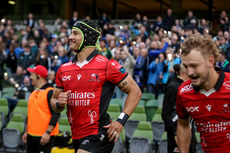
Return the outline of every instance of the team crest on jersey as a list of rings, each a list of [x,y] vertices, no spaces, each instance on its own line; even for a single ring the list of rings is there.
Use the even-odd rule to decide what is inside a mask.
[[[193,88],[192,83],[189,85],[187,85],[180,90],[180,93],[187,92],[193,90]]]
[[[230,111],[230,105],[226,103],[223,105],[224,111],[224,113],[229,113]]]
[[[88,80],[91,82],[100,82],[100,80],[97,74],[93,73],[92,75],[91,73],[91,78]]]

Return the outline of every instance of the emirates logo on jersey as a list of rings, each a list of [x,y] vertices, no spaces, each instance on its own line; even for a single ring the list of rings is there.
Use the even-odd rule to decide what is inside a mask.
[[[226,103],[223,105],[224,111],[224,113],[229,113],[230,111],[230,105]]]

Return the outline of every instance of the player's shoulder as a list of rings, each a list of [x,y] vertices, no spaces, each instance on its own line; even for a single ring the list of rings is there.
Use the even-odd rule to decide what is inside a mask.
[[[227,89],[229,90],[230,88],[230,73],[226,72],[224,72],[225,76],[224,80],[222,85]]]
[[[61,70],[59,71],[65,71],[71,68],[74,64],[72,61],[69,61],[69,62],[62,65],[61,65],[59,69]]]
[[[108,59],[106,57],[99,54],[95,57],[95,61],[99,63],[107,63],[108,61]]]
[[[186,80],[188,81],[183,82],[178,89],[178,92],[180,95],[191,92],[192,90],[193,92],[193,86],[191,80]]]
[[[224,72],[225,76],[225,80],[230,80],[230,73],[228,72]]]

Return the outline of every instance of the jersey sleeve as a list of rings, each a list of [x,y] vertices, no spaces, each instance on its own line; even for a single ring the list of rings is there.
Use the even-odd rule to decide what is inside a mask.
[[[57,72],[56,75],[55,81],[56,83],[56,88],[63,89],[64,88],[62,82],[62,80],[60,76],[61,71],[61,67],[60,67]]]
[[[106,70],[107,80],[117,85],[118,84],[124,80],[127,76],[128,74],[124,68],[117,62],[114,60],[109,60],[107,64]]]
[[[179,94],[180,90],[178,90],[177,95],[176,106],[176,110],[179,117],[179,118],[184,119],[186,119],[190,116],[186,109],[184,107],[182,102],[183,102],[181,98],[181,95]]]

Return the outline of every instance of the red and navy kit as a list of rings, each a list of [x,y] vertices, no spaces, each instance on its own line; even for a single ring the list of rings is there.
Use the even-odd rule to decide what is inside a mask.
[[[111,98],[116,85],[123,81],[126,77],[128,75],[126,71],[119,63],[114,60],[108,60],[106,57],[99,55],[95,49],[87,58],[85,62],[79,63],[77,61],[77,55],[73,61],[65,64],[60,67],[57,73],[56,78],[56,87],[59,88],[64,89],[65,92],[71,90],[71,93],[68,98],[68,106],[67,113],[69,121],[71,126],[72,134],[72,139],[79,139],[90,135],[94,135],[105,134],[106,132],[103,126],[110,124],[110,118],[107,112],[106,112]]]
[[[230,73],[225,73],[221,70],[220,73],[219,78],[214,88],[207,92],[203,90],[198,87],[193,86],[191,81],[189,80],[185,82],[179,87],[177,97],[177,113],[180,118],[185,119],[191,116],[195,121],[197,128],[200,133],[201,138],[201,142],[204,152],[226,153],[230,153]]]

